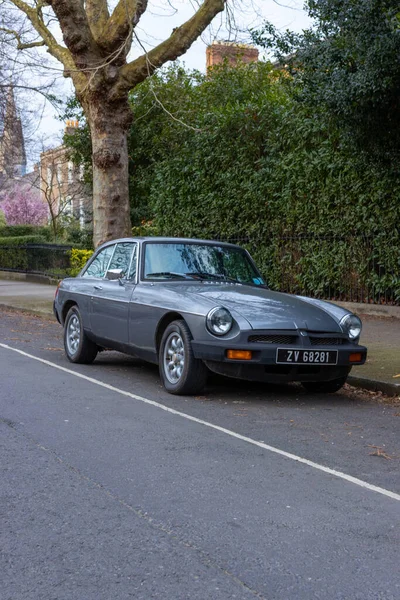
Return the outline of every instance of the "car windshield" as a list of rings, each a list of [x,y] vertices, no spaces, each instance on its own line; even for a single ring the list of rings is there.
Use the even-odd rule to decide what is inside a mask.
[[[145,279],[157,280],[161,279],[168,280],[218,280],[253,285],[264,285],[264,281],[249,259],[245,251],[239,248],[218,245],[191,243],[158,243],[152,242],[145,245],[145,258],[144,275]]]

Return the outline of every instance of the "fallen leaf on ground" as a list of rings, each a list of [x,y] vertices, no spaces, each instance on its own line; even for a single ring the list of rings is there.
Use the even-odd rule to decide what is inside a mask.
[[[375,448],[375,451],[370,453],[370,456],[377,456],[390,460],[393,458],[385,452],[382,447],[380,447],[372,445],[368,445],[368,447],[373,448]]]

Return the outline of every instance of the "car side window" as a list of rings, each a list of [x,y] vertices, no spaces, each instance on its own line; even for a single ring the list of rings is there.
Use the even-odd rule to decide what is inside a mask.
[[[104,278],[105,275],[108,268],[109,263],[114,251],[115,245],[111,245],[101,250],[87,268],[82,275],[82,277],[87,277]]]
[[[122,271],[121,277],[126,277],[128,273],[130,267],[132,254],[134,249],[135,244],[128,242],[118,243],[107,270],[118,269]]]

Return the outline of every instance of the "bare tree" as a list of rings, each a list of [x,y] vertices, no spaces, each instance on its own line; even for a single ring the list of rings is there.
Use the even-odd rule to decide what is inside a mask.
[[[56,148],[41,152],[41,160],[33,186],[39,190],[41,200],[48,206],[49,220],[55,241],[59,236],[64,226],[69,226],[75,222],[83,230],[87,221],[92,218],[91,203],[91,197],[83,180],[83,169],[73,164],[65,147],[62,145]]]
[[[195,8],[192,17],[171,32],[168,38],[134,60],[128,57],[134,40],[138,40],[135,28],[148,7],[148,0],[119,0],[115,3],[104,0],[2,0],[3,7],[13,9],[16,16],[24,17],[33,29],[15,30],[9,24],[3,28],[14,40],[21,51],[30,51],[44,46],[50,54],[62,64],[65,77],[71,78],[78,98],[84,110],[91,132],[93,152],[93,192],[94,242],[95,246],[109,239],[129,234],[130,227],[128,187],[128,166],[127,133],[132,121],[132,114],[128,102],[128,92],[168,61],[174,60],[185,53],[211,22],[214,17],[224,9],[227,0],[204,0],[194,3]],[[63,42],[59,41],[58,27],[61,31]]]
[[[50,61],[54,61],[43,52],[42,45],[27,18],[22,12],[0,0],[0,197],[17,186],[29,188],[30,172],[25,180],[25,168],[37,159],[39,149],[37,135],[48,100],[54,105],[58,105],[53,92],[57,91],[54,85],[58,75],[51,68]]]

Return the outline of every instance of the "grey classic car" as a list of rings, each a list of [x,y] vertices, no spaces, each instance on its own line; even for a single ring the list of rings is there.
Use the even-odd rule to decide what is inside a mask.
[[[353,365],[363,364],[366,359],[366,348],[358,344],[362,326],[360,319],[350,312],[329,302],[269,290],[248,252],[233,244],[192,239],[143,237],[114,240],[100,246],[77,277],[64,279],[58,287],[54,303],[55,316],[64,327],[64,344],[67,358],[73,363],[91,363],[101,349],[112,349],[133,355],[159,365],[160,375],[166,390],[174,394],[198,394],[205,385],[209,371],[235,378],[271,382],[299,381],[308,391],[335,392],[344,384]]]

